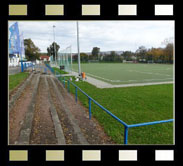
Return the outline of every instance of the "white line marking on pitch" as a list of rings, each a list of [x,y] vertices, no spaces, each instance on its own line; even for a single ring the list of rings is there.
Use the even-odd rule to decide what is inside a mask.
[[[137,71],[133,70],[128,70],[131,72],[135,72],[145,74],[159,75],[167,76],[171,76],[172,75],[158,73],[146,72]]]
[[[136,82],[140,80],[129,80],[125,81],[119,80],[112,80],[108,79],[98,76],[88,73],[85,74],[90,75],[94,77],[102,79],[107,81],[114,82]],[[161,79],[144,79],[139,81],[152,81],[155,80],[153,81],[164,80],[169,80],[174,78],[163,78]]]
[[[124,81],[120,80],[113,80],[105,78],[91,74],[92,73],[85,72],[86,74],[87,75],[95,77],[95,78],[99,78],[106,81],[119,83],[122,82],[126,82],[126,83],[131,82],[135,82],[142,81],[140,82],[154,81],[167,80],[171,80],[174,78],[169,78],[155,79],[150,79],[136,80],[128,80]],[[72,70],[76,72],[78,71],[74,70]]]

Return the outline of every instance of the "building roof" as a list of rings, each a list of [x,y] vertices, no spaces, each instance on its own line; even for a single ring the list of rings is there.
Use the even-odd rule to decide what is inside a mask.
[[[50,56],[45,55],[41,55],[40,58],[42,60],[46,58],[48,61],[49,57]]]

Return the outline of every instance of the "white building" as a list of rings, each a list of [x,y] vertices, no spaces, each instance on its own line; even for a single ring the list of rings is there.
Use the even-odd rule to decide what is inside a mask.
[[[15,55],[11,54],[10,53],[8,60],[9,58],[9,66],[12,67],[20,66],[19,60],[21,59],[19,57],[16,53]]]

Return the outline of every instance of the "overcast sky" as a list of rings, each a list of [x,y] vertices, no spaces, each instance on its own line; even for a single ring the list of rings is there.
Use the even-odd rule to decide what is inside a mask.
[[[174,37],[174,21],[79,21],[80,51],[83,52],[91,52],[93,47],[99,47],[101,51],[128,51],[135,51],[138,47],[143,45],[147,48],[156,47],[163,47],[162,42],[167,38]],[[55,38],[56,42],[61,46],[60,51],[72,44],[72,52],[77,52],[77,36],[76,21],[18,21],[20,32],[23,32],[25,38],[31,38],[35,45],[41,49],[41,52],[47,52],[47,48],[53,41],[53,25],[55,25]],[[14,22],[10,21],[8,26],[11,26]]]

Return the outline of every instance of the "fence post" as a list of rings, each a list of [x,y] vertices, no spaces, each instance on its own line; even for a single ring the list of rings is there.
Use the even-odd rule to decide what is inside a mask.
[[[124,144],[127,145],[128,143],[128,128],[129,127],[125,126],[124,137]]]
[[[24,72],[24,66],[22,60],[21,63],[21,72]]]
[[[70,81],[68,79],[68,84],[67,89],[68,87],[68,92],[70,92]]]
[[[75,87],[75,100],[77,103],[77,87]]]
[[[89,118],[91,121],[91,114],[92,116],[91,111],[91,98],[89,96],[88,100],[89,98]]]

